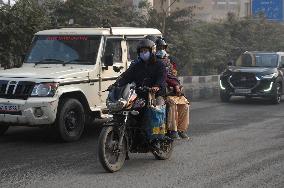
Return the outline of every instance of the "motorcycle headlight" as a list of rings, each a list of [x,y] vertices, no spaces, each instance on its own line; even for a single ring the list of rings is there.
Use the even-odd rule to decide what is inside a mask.
[[[32,97],[50,97],[54,96],[55,93],[57,89],[58,85],[58,83],[40,83],[35,85],[31,94]]]
[[[277,76],[279,74],[275,73],[271,73],[273,74],[270,74],[262,76],[262,78],[267,79],[272,79],[272,78]]]

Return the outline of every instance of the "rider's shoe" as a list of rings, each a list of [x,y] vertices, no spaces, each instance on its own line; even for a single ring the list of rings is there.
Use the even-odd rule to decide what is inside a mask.
[[[178,131],[178,134],[180,138],[184,139],[189,140],[189,136],[185,133],[187,132],[182,131]]]
[[[173,142],[175,140],[170,137],[166,135],[165,135],[163,139],[165,141],[169,142]]]
[[[180,139],[180,137],[177,131],[170,131],[168,136],[173,139],[178,140],[176,139]]]

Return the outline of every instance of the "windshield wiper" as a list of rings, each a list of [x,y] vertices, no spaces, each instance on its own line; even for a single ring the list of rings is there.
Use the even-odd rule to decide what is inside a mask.
[[[64,61],[62,65],[64,66],[69,63],[74,62],[90,62],[90,61],[82,59],[74,59],[72,60]]]
[[[30,63],[35,63],[35,65],[42,64],[51,63],[49,62],[54,62],[58,63],[57,62],[63,65],[64,67],[67,63],[68,64],[72,62],[90,62],[90,61],[82,59],[74,59],[66,61],[60,60],[61,59],[46,58],[48,59],[39,60],[41,61],[32,62]]]
[[[64,63],[64,61],[59,59],[47,58],[48,59],[43,59],[39,61],[33,63],[35,63],[35,65],[37,65],[43,63],[56,62]]]

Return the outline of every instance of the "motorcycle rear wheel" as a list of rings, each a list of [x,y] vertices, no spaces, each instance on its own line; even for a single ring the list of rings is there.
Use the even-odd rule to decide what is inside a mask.
[[[160,149],[158,151],[156,150],[152,151],[153,155],[154,155],[155,159],[160,160],[166,160],[170,158],[172,154],[174,145],[173,146],[173,142],[167,141],[168,142],[163,142],[161,145]]]
[[[125,161],[126,157],[126,149],[127,151],[126,142],[124,138],[122,142],[122,146],[119,150],[118,142],[119,142],[118,130],[117,132],[113,127],[109,126],[111,127],[104,127],[100,134],[99,138],[98,147],[98,154],[99,160],[101,164],[105,170],[112,173],[117,171],[121,169]]]

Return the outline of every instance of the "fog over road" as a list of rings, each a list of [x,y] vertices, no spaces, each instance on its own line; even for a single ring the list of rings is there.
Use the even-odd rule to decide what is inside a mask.
[[[120,187],[238,187],[284,187],[284,101],[279,105],[272,105],[267,101],[256,99],[249,101],[242,98],[234,98],[231,103],[222,103],[217,99],[196,102],[192,102],[190,131],[191,141],[177,141],[172,157],[166,161],[158,161],[150,154],[130,154],[130,159],[119,172],[111,174],[106,172],[99,164],[96,153],[99,128],[89,128],[81,140],[74,143],[62,143],[57,140],[52,131],[46,129],[14,127],[9,130],[6,135],[0,137],[0,187]]]

